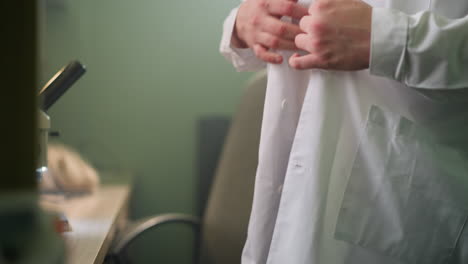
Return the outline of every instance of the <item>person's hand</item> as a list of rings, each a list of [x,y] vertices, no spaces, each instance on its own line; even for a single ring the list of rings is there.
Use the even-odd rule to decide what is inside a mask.
[[[296,36],[295,43],[298,48],[308,52],[309,53],[303,56],[295,54],[289,59],[289,63],[293,68],[300,69],[310,69],[315,68],[335,70],[345,70],[349,71],[369,68],[372,7],[360,0],[317,0],[309,7],[309,15],[302,18],[300,22],[300,28],[305,32]]]
[[[240,5],[237,16],[232,41],[232,45],[238,48],[252,48],[256,56],[262,60],[271,63],[282,63],[282,56],[269,50],[271,49],[297,50],[294,40],[297,35],[302,32],[298,25],[279,20],[283,16],[291,17],[295,19],[300,19],[307,14],[307,8],[297,4],[297,0],[247,0]]]

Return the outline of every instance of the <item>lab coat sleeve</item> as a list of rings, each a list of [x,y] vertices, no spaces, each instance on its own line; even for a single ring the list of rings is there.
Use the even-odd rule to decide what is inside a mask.
[[[411,15],[392,9],[374,8],[372,16],[372,24],[370,70],[372,74],[397,80],[411,87],[425,89],[451,89],[468,88],[468,16],[457,19],[449,19],[427,11]]]
[[[266,63],[257,58],[254,53],[252,49],[248,48],[242,49],[233,47],[231,44],[231,40],[236,18],[237,14],[238,8],[234,8],[224,22],[223,33],[220,45],[220,51],[223,56],[231,62],[238,71],[256,71],[261,69],[265,67]]]

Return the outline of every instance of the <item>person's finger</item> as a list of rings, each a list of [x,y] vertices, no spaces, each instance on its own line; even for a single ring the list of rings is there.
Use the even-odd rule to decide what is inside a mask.
[[[308,33],[312,33],[313,32],[314,22],[313,24],[314,19],[313,17],[308,15],[309,16],[305,16],[300,20],[299,25],[300,29],[304,32]]]
[[[314,45],[314,40],[311,35],[302,33],[302,34],[297,35],[295,39],[295,43],[296,47],[307,52],[312,53],[316,51]]]
[[[292,50],[296,50],[297,48],[293,40],[286,40],[279,37],[266,32],[258,32],[256,36],[255,42],[264,46],[271,49]]]
[[[321,59],[313,54],[309,54],[302,56],[298,55],[300,54],[295,53],[290,57],[289,62],[290,66],[296,69],[314,69],[312,68],[326,69],[330,68],[329,62],[322,59]]]
[[[299,27],[299,26],[294,24],[282,21],[273,17],[266,17],[261,27],[261,30],[268,32],[272,34],[280,37],[287,40],[294,40],[295,36],[301,33],[302,33],[302,31]]]
[[[255,44],[253,47],[254,52],[257,57],[262,60],[266,62],[275,64],[279,64],[283,62],[283,57],[280,55],[276,53],[268,51],[265,47],[259,44]]]
[[[308,14],[308,9],[299,4],[294,1],[282,0],[271,0],[266,2],[267,7],[266,5],[267,10],[271,15],[282,16],[293,17],[291,18],[299,19]]]
[[[300,20],[299,25],[301,31],[311,34],[317,35],[320,36],[325,36],[330,34],[333,33],[332,28],[328,25],[324,23],[316,16],[305,16]]]

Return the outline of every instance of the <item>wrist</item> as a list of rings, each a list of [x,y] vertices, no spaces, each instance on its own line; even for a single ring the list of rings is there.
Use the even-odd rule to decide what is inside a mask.
[[[248,48],[248,46],[239,36],[237,28],[237,19],[236,21],[233,30],[231,38],[231,45],[236,48]]]

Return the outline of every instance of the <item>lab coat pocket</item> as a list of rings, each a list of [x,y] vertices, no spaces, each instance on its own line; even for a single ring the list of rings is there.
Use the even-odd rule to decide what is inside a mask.
[[[372,106],[368,118],[364,135],[362,137],[344,196],[336,225],[335,238],[375,251],[381,254],[408,264],[443,264],[449,259],[467,222],[467,204],[468,174],[465,155],[456,150],[439,143],[427,130],[416,125],[408,119]]]

